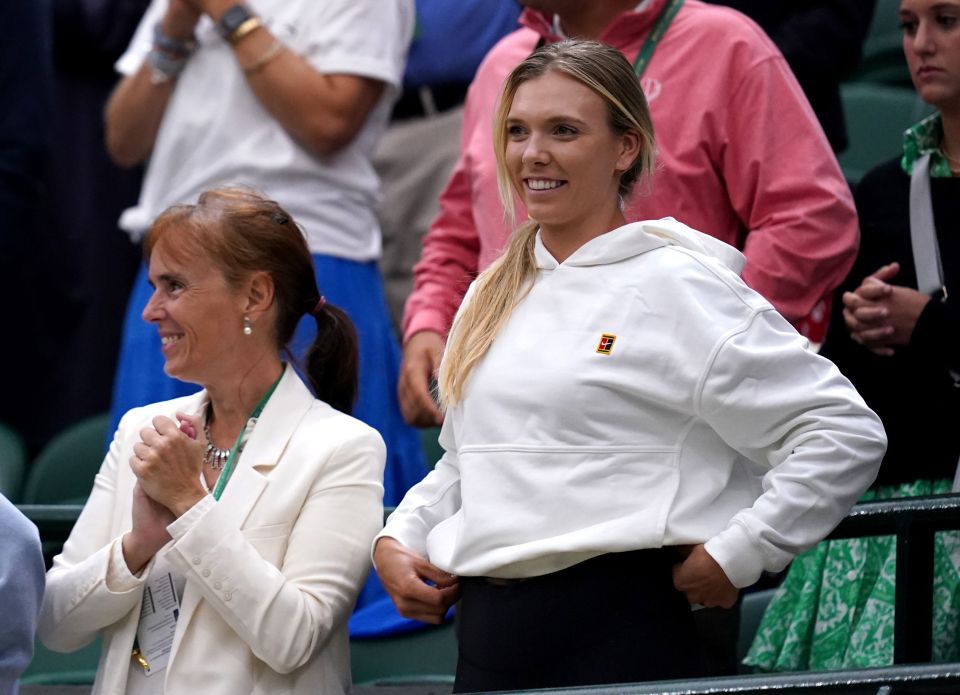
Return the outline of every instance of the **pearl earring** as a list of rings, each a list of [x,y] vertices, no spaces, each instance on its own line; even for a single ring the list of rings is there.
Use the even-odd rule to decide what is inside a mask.
[[[253,334],[252,326],[252,322],[249,316],[243,316],[243,331],[244,335],[249,336]]]

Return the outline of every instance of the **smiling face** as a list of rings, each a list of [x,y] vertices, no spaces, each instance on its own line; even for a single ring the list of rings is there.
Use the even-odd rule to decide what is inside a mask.
[[[167,249],[169,241],[165,239],[154,247],[150,256],[148,276],[154,291],[142,314],[144,320],[155,325],[161,338],[166,374],[179,380],[208,386],[218,381],[221,375],[233,375],[238,358],[249,347],[243,341],[251,342],[243,333],[243,319],[246,296],[229,288],[221,272],[205,257],[199,254],[171,254]]]
[[[512,184],[519,195],[530,217],[539,222],[543,239],[565,237],[583,242],[623,224],[623,217],[617,204],[620,175],[632,166],[639,152],[639,140],[634,132],[619,134],[610,129],[607,103],[594,91],[580,82],[558,71],[550,71],[517,87],[505,124],[506,132],[505,160]]]
[[[900,7],[900,18],[903,31],[903,48],[914,84],[921,98],[943,112],[960,115],[960,0],[902,0]]]

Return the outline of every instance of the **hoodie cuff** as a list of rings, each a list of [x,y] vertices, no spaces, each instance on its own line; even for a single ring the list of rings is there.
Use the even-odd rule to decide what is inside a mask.
[[[426,534],[420,521],[414,517],[405,515],[396,519],[391,516],[383,530],[373,540],[370,553],[371,561],[378,541],[383,538],[391,538],[397,541],[402,545],[425,558],[427,558]]]
[[[764,570],[764,556],[744,527],[735,523],[705,543],[704,548],[719,565],[733,585],[741,589],[756,583]]]

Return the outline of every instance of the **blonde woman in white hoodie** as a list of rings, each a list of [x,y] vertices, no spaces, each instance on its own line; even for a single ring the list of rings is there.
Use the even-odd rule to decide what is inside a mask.
[[[437,623],[458,597],[460,653],[455,692],[556,687],[692,676],[702,667],[690,604],[727,607],[766,570],[781,570],[793,556],[827,534],[873,480],[886,443],[882,425],[831,363],[810,352],[805,341],[767,302],[738,279],[744,256],[732,248],[671,219],[626,224],[620,205],[625,193],[654,166],[655,148],[648,109],[632,68],[617,51],[596,42],[570,41],[542,47],[515,69],[506,82],[494,128],[501,193],[508,211],[520,203],[530,219],[518,228],[502,257],[474,282],[451,331],[438,388],[446,413],[440,440],[446,452],[432,473],[408,493],[373,546],[379,575],[403,615]]]

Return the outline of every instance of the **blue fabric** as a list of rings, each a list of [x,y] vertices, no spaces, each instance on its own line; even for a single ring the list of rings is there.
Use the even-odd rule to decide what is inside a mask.
[[[518,27],[517,22],[521,9],[516,0],[416,0],[417,30],[410,48],[404,79],[404,88],[414,88],[425,85],[431,86],[452,83],[469,83],[473,78],[477,68],[489,49],[501,38]]]
[[[34,646],[34,635],[44,589],[45,575],[44,562],[37,528],[4,496],[0,494],[0,613],[3,617],[0,621],[0,693],[16,695],[18,678],[31,662]]]
[[[349,632],[351,639],[377,638],[412,632],[430,627],[427,623],[403,618],[396,612],[391,600],[378,582],[373,582],[373,576],[364,591],[372,586],[379,588],[380,595],[355,610],[349,621]],[[445,621],[453,620],[455,612],[455,607],[451,606],[446,613]]]

